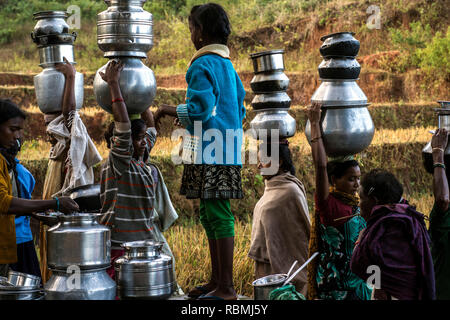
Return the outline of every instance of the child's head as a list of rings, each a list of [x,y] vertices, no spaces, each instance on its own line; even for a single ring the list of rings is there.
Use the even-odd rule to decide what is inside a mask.
[[[226,12],[220,5],[213,3],[208,3],[201,5],[197,5],[192,8],[189,17],[189,25],[191,33],[191,39],[197,50],[206,45],[217,43],[227,45],[229,35],[231,31],[231,26]]]

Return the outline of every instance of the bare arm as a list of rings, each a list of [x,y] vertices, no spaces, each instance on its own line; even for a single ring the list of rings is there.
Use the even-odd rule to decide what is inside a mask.
[[[57,210],[57,200],[32,200],[17,198],[12,198],[9,209],[6,214],[10,214],[18,216],[30,215],[35,212],[41,212],[49,210]],[[79,206],[75,201],[68,197],[60,197],[59,200],[59,208],[61,212],[66,213],[70,213],[79,210]]]
[[[448,210],[449,202],[449,191],[448,182],[445,169],[441,167],[435,167],[433,174],[433,189],[435,200],[436,205],[439,212],[445,212]],[[444,151],[447,145],[448,139],[448,132],[444,129],[438,129],[433,136],[431,144],[432,150],[433,164],[440,163],[444,164]]]
[[[148,109],[141,114],[141,117],[145,122],[148,128],[149,127],[155,127],[155,123],[154,116],[149,107]]]
[[[323,143],[320,123],[321,111],[321,104],[314,104],[306,110],[307,116],[310,121],[311,127],[311,145],[313,161],[315,167],[316,175],[316,192],[317,200],[320,202],[327,200],[329,193],[329,186],[327,170],[327,158],[325,150]]]
[[[69,63],[69,62],[64,56],[64,63],[60,63],[56,64],[55,69],[61,72],[65,77],[65,84],[63,97],[62,104],[62,113],[64,118],[64,122],[67,128],[70,130],[69,116],[72,111],[76,110],[75,89],[75,81],[76,71],[73,65]]]

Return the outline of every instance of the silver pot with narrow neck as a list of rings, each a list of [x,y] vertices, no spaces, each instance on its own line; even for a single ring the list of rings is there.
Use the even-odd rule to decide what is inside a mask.
[[[125,255],[115,261],[116,280],[119,299],[145,299],[156,300],[167,299],[173,294],[176,284],[173,272],[173,262],[171,257],[160,252],[164,243],[150,240],[140,241],[130,242],[122,244],[125,249]]]
[[[439,108],[435,108],[436,113],[438,117],[438,128],[443,128],[450,132],[450,101],[436,101],[442,106]],[[433,163],[431,140],[430,140],[423,149],[422,152],[423,163],[426,171],[432,174],[434,172]],[[444,154],[444,161],[447,166],[450,162],[450,145],[448,144],[445,149]]]
[[[81,213],[70,215],[58,215],[59,223],[47,230],[47,259],[48,267],[53,270],[65,270],[71,266],[77,266],[82,270],[106,268],[110,266],[110,255],[111,245],[110,238],[111,232],[109,228],[98,223],[97,220],[101,214]]]
[[[146,58],[146,53],[152,49],[153,45],[153,21],[152,14],[146,11],[142,8],[146,0],[104,0],[108,7],[108,9],[98,14],[97,25],[97,42],[99,47],[104,53],[104,57],[111,58],[125,56],[131,57]]]
[[[156,79],[152,70],[142,63],[141,59],[129,57],[122,57],[118,59],[123,62],[124,66],[120,76],[119,83],[120,89],[129,114],[140,114],[150,107],[156,95]],[[109,85],[103,80],[99,73],[100,72],[105,72],[107,64],[98,70],[95,76],[93,85],[94,89],[94,94],[99,105],[107,112],[112,113],[112,109],[110,89]]]
[[[63,11],[41,11],[33,14],[33,18],[37,21],[32,33],[32,38],[36,39],[41,36],[46,36],[56,34],[67,34],[69,31],[69,26],[65,20],[67,17],[67,13]]]
[[[116,294],[116,284],[107,273],[105,268],[90,270],[80,270],[73,268],[74,269],[62,270],[52,270],[52,275],[46,283],[44,287],[46,295],[45,296],[45,300],[115,300]]]

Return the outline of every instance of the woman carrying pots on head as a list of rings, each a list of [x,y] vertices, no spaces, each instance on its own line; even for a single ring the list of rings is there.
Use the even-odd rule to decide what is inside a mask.
[[[431,251],[434,263],[436,290],[436,298],[439,300],[450,300],[450,222],[449,191],[448,173],[446,169],[450,167],[450,162],[443,156],[448,143],[448,130],[443,129],[437,129],[431,140],[433,164],[432,172],[433,176],[433,189],[435,200],[433,208],[430,214],[429,227],[429,232],[432,244]]]
[[[300,267],[308,258],[308,247],[310,231],[310,220],[305,188],[301,181],[297,179],[287,140],[282,140],[276,143],[266,143],[265,148],[261,145],[258,154],[259,161],[258,166],[265,183],[264,193],[254,208],[250,248],[248,256],[255,261],[255,278],[258,279],[268,275],[279,274],[285,274],[296,259]],[[297,291],[305,295],[307,290],[307,269],[305,268],[292,280]],[[267,156],[264,156],[264,149],[267,149]],[[278,153],[273,150],[279,148]]]
[[[367,228],[361,233],[354,250],[351,265],[352,271],[363,279],[374,276],[371,284],[375,286],[373,292],[372,299],[379,300],[430,300],[435,299],[435,288],[434,269],[430,249],[430,239],[425,226],[424,215],[418,212],[402,198],[403,187],[393,174],[383,169],[374,169],[362,177],[360,195],[361,214],[367,220]]]
[[[18,264],[22,263],[26,256],[32,255],[31,249],[17,251],[15,227],[15,217],[28,216],[35,212],[50,210],[57,210],[67,213],[79,210],[78,204],[68,197],[62,197],[49,200],[32,200],[20,198],[26,196],[21,194],[21,186],[15,154],[17,154],[18,141],[21,137],[26,116],[11,100],[0,99],[0,276],[6,276],[8,272],[10,264]]]
[[[156,141],[156,132],[153,115],[149,108],[141,115],[128,115],[126,107],[119,84],[120,73],[123,68],[123,62],[112,60],[108,63],[105,73],[99,73],[104,81],[108,83],[112,99],[112,108],[114,120],[105,135],[110,152],[107,160],[102,167],[101,178],[101,191],[102,215],[101,222],[111,228],[111,267],[106,271],[115,281],[114,261],[123,255],[125,251],[121,246],[123,243],[150,239],[164,243],[162,252],[172,257],[174,275],[175,277],[175,259],[167,242],[162,233],[168,229],[178,217],[172,204],[162,176],[158,168],[148,162],[150,153]]]
[[[233,283],[234,219],[230,206],[230,199],[239,199],[243,197],[241,182],[241,167],[242,126],[245,110],[243,103],[245,95],[244,87],[231,62],[227,45],[230,28],[229,20],[227,14],[221,6],[213,3],[193,7],[189,16],[191,39],[197,51],[190,62],[186,77],[188,85],[185,104],[174,106],[162,105],[155,116],[155,121],[166,115],[177,117],[180,124],[190,133],[184,137],[183,152],[184,169],[180,193],[190,199],[200,199],[200,219],[208,238],[212,269],[211,278],[208,283],[198,286],[189,292],[189,297],[202,299],[229,300],[238,299]],[[216,141],[208,143],[203,139],[211,141],[211,134]],[[214,143],[217,148],[209,147]]]
[[[94,177],[93,166],[102,161],[102,159],[98,151],[90,137],[82,120],[76,109],[75,90],[75,78],[76,72],[75,67],[64,57],[64,63],[59,63],[55,64],[55,69],[62,73],[65,78],[64,90],[61,109],[61,113],[44,114],[44,120],[47,127],[47,133],[51,143],[48,166],[44,183],[42,199],[49,199],[55,196],[69,195],[71,189],[77,187],[94,183]],[[41,268],[44,283],[50,278],[50,272],[47,267],[46,231],[47,227],[41,222],[39,244],[40,248]]]
[[[364,281],[350,270],[350,261],[355,243],[361,230],[366,227],[366,221],[360,216],[359,200],[357,194],[360,184],[360,168],[358,162],[351,157],[346,157],[328,162],[323,142],[320,122],[321,116],[321,105],[316,103],[307,109],[306,114],[311,124],[311,142],[312,154],[316,177],[315,206],[315,212],[313,218],[309,252],[312,253],[318,251],[319,255],[313,262],[308,265],[308,299],[338,300],[370,300],[371,290]]]

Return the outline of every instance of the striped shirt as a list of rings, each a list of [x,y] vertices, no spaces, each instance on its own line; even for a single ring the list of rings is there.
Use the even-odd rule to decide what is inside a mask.
[[[134,159],[130,123],[116,122],[109,156],[102,169],[101,176],[101,198],[103,215],[101,222],[111,228],[111,236],[112,248],[119,249],[121,244],[125,242],[159,238],[160,230],[160,223],[158,215],[154,209],[155,199],[155,193],[157,182],[154,175],[158,171],[155,167],[146,165],[143,161]],[[147,129],[147,143],[153,146],[156,140],[156,131],[154,127]]]

